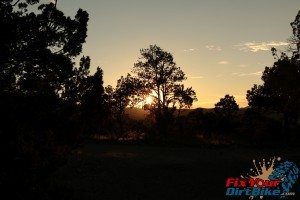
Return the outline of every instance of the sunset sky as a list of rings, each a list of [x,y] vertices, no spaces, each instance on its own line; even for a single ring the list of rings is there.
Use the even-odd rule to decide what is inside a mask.
[[[288,38],[293,34],[290,25],[300,8],[300,0],[159,0],[58,0],[58,9],[73,17],[79,7],[85,10],[90,14],[87,42],[84,46],[83,55],[89,55],[92,60],[92,73],[99,65],[104,71],[105,86],[109,84],[115,86],[118,78],[130,72],[139,55],[139,50],[147,47],[151,44],[155,44],[172,53],[176,62],[183,70],[187,76],[186,86],[191,86],[195,89],[199,101],[195,103],[193,107],[213,107],[216,102],[226,94],[234,95],[241,108],[248,105],[245,97],[246,91],[251,88],[254,83],[261,83],[260,76],[265,66],[270,66],[274,60],[270,52],[272,45],[285,51]]]

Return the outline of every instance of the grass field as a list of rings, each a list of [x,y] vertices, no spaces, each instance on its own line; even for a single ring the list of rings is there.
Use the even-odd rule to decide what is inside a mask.
[[[163,147],[139,145],[116,145],[100,144],[91,142],[86,145],[74,156],[70,159],[68,163],[52,176],[52,184],[51,188],[56,199],[77,199],[100,200],[118,199],[123,200],[149,200],[180,199],[184,200],[195,199],[202,199],[206,200],[215,199],[227,199],[224,194],[225,190],[225,179],[230,176],[237,177],[248,172],[252,165],[252,160],[267,158],[274,156],[279,156],[287,160],[293,161],[299,165],[300,161],[300,152],[298,148],[264,149],[258,149],[234,147]],[[293,191],[300,195],[299,179]]]

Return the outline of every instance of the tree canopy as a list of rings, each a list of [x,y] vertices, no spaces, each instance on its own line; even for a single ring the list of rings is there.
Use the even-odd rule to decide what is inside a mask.
[[[82,45],[85,41],[87,34],[88,13],[80,9],[77,12],[74,19],[67,17],[60,11],[55,8],[54,4],[40,4],[37,12],[30,12],[27,10],[28,4],[35,4],[40,1],[18,1],[13,4],[9,0],[1,2],[1,27],[4,27],[4,35],[1,40],[1,77],[2,87],[1,91],[11,92],[17,90],[22,93],[28,95],[57,95],[63,91],[66,83],[75,74],[75,69],[73,59],[81,53],[82,49]]]
[[[235,100],[234,96],[228,95],[228,94],[223,98],[221,98],[219,102],[215,104],[215,106],[214,110],[216,114],[221,115],[227,117],[229,117],[235,114],[239,109],[239,107]]]
[[[135,65],[132,71],[139,81],[144,84],[144,88],[148,91],[148,95],[152,95],[154,99],[152,105],[148,107],[155,116],[158,125],[161,132],[167,132],[167,128],[166,126],[171,118],[176,108],[190,107],[196,99],[196,95],[194,91],[191,87],[186,89],[184,89],[182,82],[186,80],[187,78],[185,74],[180,67],[178,67],[173,58],[173,55],[156,45],[150,45],[149,48],[143,49],[140,50],[141,56]]]
[[[292,45],[297,46],[292,51],[292,56],[289,57],[287,53],[282,52],[279,56],[276,49],[272,48],[271,50],[275,60],[274,64],[270,67],[266,67],[261,78],[263,82],[261,85],[254,85],[251,89],[247,91],[247,97],[248,103],[251,108],[272,110],[283,115],[284,132],[287,132],[291,123],[297,120],[299,116],[300,110],[300,91],[299,87],[300,81],[300,73],[299,50],[300,41],[299,38],[299,22],[300,12],[299,12],[295,19],[291,24],[293,31],[293,37],[294,39]]]
[[[293,35],[290,40],[290,45],[292,53],[293,51],[293,56],[295,59],[299,59],[300,53],[300,11],[298,11],[298,13],[295,18],[295,19],[291,24],[292,29],[293,31]]]
[[[90,57],[82,57],[78,67],[75,60],[82,52],[82,47],[87,36],[87,24],[90,17],[86,11],[79,9],[73,18],[67,16],[52,3],[42,5],[39,0],[2,0],[0,4],[0,25],[1,29],[0,46],[0,96],[1,124],[0,128],[1,148],[1,156],[5,164],[0,177],[6,187],[19,188],[18,198],[22,198],[25,193],[35,192],[38,185],[37,178],[49,174],[50,169],[55,169],[64,159],[73,148],[81,143],[86,127],[92,127],[82,118],[95,120],[89,120],[95,125],[102,113],[104,98],[102,70],[98,69],[95,75],[90,75]],[[80,127],[80,123],[87,124]],[[33,8],[34,3],[38,9]]]
[[[196,99],[196,95],[194,91],[191,87],[186,89],[184,89],[182,82],[187,79],[185,73],[176,64],[173,58],[172,54],[155,45],[150,45],[150,47],[145,49],[140,49],[141,57],[134,65],[133,72],[142,83],[144,83],[144,87],[150,92],[154,93],[153,97],[155,102],[154,107],[156,110],[158,115],[162,114],[163,110],[169,108],[183,107],[185,106],[190,107]]]

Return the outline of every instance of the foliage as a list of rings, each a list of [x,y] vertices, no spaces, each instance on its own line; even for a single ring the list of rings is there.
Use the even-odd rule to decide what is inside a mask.
[[[262,75],[263,85],[259,86],[255,85],[251,90],[247,92],[247,98],[250,106],[267,107],[271,108],[279,112],[299,112],[299,103],[300,99],[299,92],[299,87],[297,86],[300,82],[300,74],[299,72],[300,66],[291,59],[284,54],[274,63],[273,67],[266,67]]]
[[[38,0],[15,1],[5,0],[0,2],[0,24],[1,28],[0,51],[0,103],[1,117],[0,135],[1,141],[1,155],[5,164],[1,168],[1,187],[7,190],[18,187],[20,192],[12,193],[18,198],[30,195],[34,198],[45,199],[43,190],[46,178],[50,173],[60,165],[74,148],[82,143],[83,134],[91,124],[103,117],[104,103],[104,93],[102,75],[102,70],[98,69],[94,76],[89,75],[90,57],[81,57],[80,66],[76,68],[74,60],[82,51],[82,46],[87,36],[88,13],[80,9],[76,12],[75,19],[65,16],[63,12],[57,10],[54,4],[40,4]],[[38,4],[38,9],[33,12],[29,11],[32,4]],[[82,122],[86,126],[79,126]]]
[[[137,79],[129,74],[128,73],[126,77],[121,76],[121,77],[117,82],[116,89],[111,86],[107,86],[105,89],[106,91],[108,104],[111,111],[111,113],[114,119],[118,122],[119,128],[119,134],[117,135],[123,135],[124,133],[124,118],[125,108],[129,106],[133,106],[140,102],[142,100],[138,97],[143,94],[147,93],[142,82]]]
[[[176,64],[171,53],[165,51],[159,47],[155,45],[150,45],[149,49],[140,49],[141,57],[135,65],[134,64],[133,72],[142,83],[144,83],[144,87],[152,95],[154,99],[153,104],[149,107],[151,111],[155,116],[159,129],[162,133],[167,131],[167,124],[169,124],[173,114],[176,109],[176,106],[180,108],[186,107],[190,107],[196,98],[195,93],[191,88],[184,89],[184,86],[180,83],[187,79],[184,73]]]
[[[83,126],[87,136],[95,134],[100,132],[104,130],[106,126],[106,122],[105,118],[109,117],[110,112],[110,108],[108,108],[107,103],[107,99],[103,85],[103,70],[98,67],[94,75],[86,77],[84,84],[85,85],[84,89],[81,94],[83,94],[81,104],[80,103],[82,117],[81,115],[83,124],[81,125]]]
[[[293,53],[293,57],[294,59],[299,61],[300,57],[300,11],[298,11],[298,13],[295,18],[295,19],[291,24],[292,29],[293,31],[293,35],[290,39],[290,51],[294,52]]]
[[[234,98],[234,97],[227,94],[225,97],[220,99],[220,100],[215,106],[214,110],[216,114],[221,115],[226,117],[230,117],[234,115],[239,109],[239,107]]]
[[[286,53],[282,53],[279,57],[276,49],[272,47],[272,54],[274,57],[275,61],[272,67],[266,67],[263,73],[262,78],[263,84],[258,86],[256,85],[250,90],[247,91],[247,99],[250,107],[254,109],[264,109],[273,110],[277,112],[282,115],[283,124],[282,129],[285,134],[287,139],[290,131],[290,126],[297,123],[300,111],[300,90],[298,86],[300,83],[300,73],[299,50],[299,12],[296,17],[294,22],[291,23],[293,30],[294,37],[296,42],[296,50],[295,48],[291,57],[289,57]]]
[[[174,94],[173,107],[177,104],[176,103],[178,104],[178,110],[179,108],[178,115],[180,115],[180,113],[181,109],[186,108],[191,108],[192,105],[195,100],[197,100],[196,94],[194,90],[190,87],[185,89],[183,84],[181,85],[176,85],[174,90]]]

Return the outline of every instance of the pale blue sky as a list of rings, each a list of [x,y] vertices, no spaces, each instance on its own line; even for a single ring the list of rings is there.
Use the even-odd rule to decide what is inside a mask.
[[[131,69],[139,56],[139,49],[146,48],[151,44],[157,44],[165,50],[173,53],[176,62],[184,71],[188,77],[186,85],[191,86],[196,90],[199,101],[195,103],[195,107],[213,107],[216,102],[227,93],[234,95],[241,106],[246,106],[245,96],[246,90],[251,88],[254,83],[260,83],[260,73],[266,65],[272,65],[273,59],[269,50],[272,46],[276,46],[280,49],[285,49],[286,40],[292,33],[290,26],[300,8],[300,0],[184,0],[80,0],[58,0],[58,9],[62,10],[68,15],[73,16],[79,7],[85,10],[90,14],[87,42],[84,46],[84,55],[89,55],[92,60],[92,71],[99,65],[104,71],[104,77],[105,85],[115,85],[118,78],[122,75],[126,75]]]

